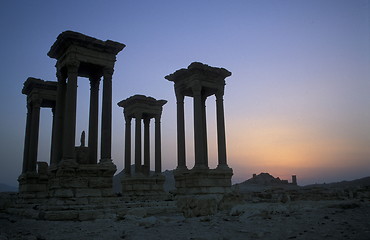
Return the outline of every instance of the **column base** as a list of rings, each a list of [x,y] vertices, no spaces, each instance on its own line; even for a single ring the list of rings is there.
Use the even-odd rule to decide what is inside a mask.
[[[79,147],[75,147],[76,158],[76,162],[80,164],[88,164],[89,162],[89,157],[88,159],[89,154],[88,150],[89,151],[88,147],[84,147],[80,146]]]
[[[109,197],[114,195],[112,187],[113,183],[113,176],[116,171],[116,167],[112,162],[101,164],[79,164],[74,161],[68,160],[64,160],[55,168],[49,169],[49,186],[48,191],[50,197],[67,198],[103,197]]]
[[[210,194],[222,194],[227,193],[231,191],[231,178],[233,174],[233,170],[228,167],[226,168],[218,168],[214,169],[202,168],[195,168],[186,171],[182,170],[181,171],[175,170],[174,172],[176,191],[177,195],[187,195]]]
[[[18,178],[19,186],[19,192],[21,196],[26,196],[37,198],[41,196],[46,194],[48,189],[48,178],[47,174],[41,174],[37,172],[27,172],[29,173],[25,173],[21,174]]]
[[[163,187],[165,181],[165,177],[161,174],[157,174],[150,176],[146,176],[142,174],[137,174],[133,176],[126,175],[121,179],[122,187],[122,193],[124,197],[132,198],[137,199],[156,199],[165,198],[166,194]]]

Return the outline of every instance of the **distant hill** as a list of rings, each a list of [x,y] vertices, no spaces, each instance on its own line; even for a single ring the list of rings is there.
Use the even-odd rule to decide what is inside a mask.
[[[4,184],[0,183],[0,192],[18,192],[18,188],[16,187],[11,186]]]
[[[359,187],[363,187],[370,186],[370,176],[368,177],[366,177],[350,181],[344,181],[331,183],[325,184],[315,184],[304,186],[308,188],[312,187],[316,187],[335,188],[348,188]]]
[[[253,192],[261,191],[269,189],[273,189],[278,188],[287,190],[298,189],[324,188],[329,189],[341,189],[361,187],[370,187],[370,177],[366,177],[350,181],[344,181],[325,184],[315,184],[303,186],[298,186],[287,182],[287,180],[283,180],[274,177],[268,173],[261,173],[241,183],[233,185],[233,187],[242,191]]]

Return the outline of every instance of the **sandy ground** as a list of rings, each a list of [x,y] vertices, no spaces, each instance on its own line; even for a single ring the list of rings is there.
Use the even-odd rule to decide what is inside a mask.
[[[96,239],[149,239],[153,240],[160,239],[215,239],[306,239],[370,239],[370,202],[355,200],[338,200],[334,201],[300,201],[285,203],[250,203],[234,206],[231,210],[217,213],[216,215],[196,218],[185,218],[180,214],[157,216],[142,217],[127,215],[119,219],[103,219],[92,221],[77,222],[69,221],[48,221],[27,219],[0,213],[0,240],[9,239],[42,240],[87,239],[91,240]]]

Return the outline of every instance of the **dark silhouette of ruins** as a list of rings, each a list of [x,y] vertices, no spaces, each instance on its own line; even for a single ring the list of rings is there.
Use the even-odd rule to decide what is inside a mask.
[[[201,63],[195,62],[189,65],[187,69],[181,69],[165,77],[168,80],[174,82],[174,86],[177,102],[177,132],[178,154],[178,165],[175,173],[176,187],[179,194],[224,193],[228,191],[231,185],[232,169],[227,166],[224,112],[223,100],[225,83],[225,78],[232,74],[224,68],[219,68],[211,67]],[[207,135],[206,109],[205,108],[206,98],[212,95],[216,95],[217,131],[218,155],[218,167],[215,169],[209,169],[208,164]],[[185,96],[192,97],[194,105],[194,136],[195,164],[193,169],[188,170],[186,165],[185,150],[185,134],[184,111],[184,100]]]
[[[138,195],[150,196],[151,195],[157,195],[163,193],[163,184],[165,180],[164,176],[161,173],[161,128],[160,121],[164,104],[166,104],[167,100],[157,100],[151,97],[147,97],[142,95],[134,95],[118,103],[119,106],[124,108],[124,115],[126,124],[125,131],[125,174],[122,180],[122,190],[124,194],[137,196]],[[150,128],[150,121],[153,117],[155,120],[155,173],[152,177],[150,174]],[[131,121],[134,117],[135,121],[135,174],[131,173]],[[142,164],[141,148],[142,144],[141,137],[141,122],[144,121],[144,164]]]
[[[112,189],[112,180],[116,167],[111,158],[112,108],[112,81],[116,56],[126,45],[109,40],[103,41],[75,32],[67,31],[60,34],[48,53],[49,57],[56,59],[56,70],[57,82],[43,80],[29,77],[25,82],[22,93],[27,95],[27,115],[22,172],[18,179],[20,196],[24,201],[38,201],[42,204],[54,204],[59,201],[73,209],[81,209],[85,203],[103,204],[105,210],[107,204],[112,206],[119,202]],[[176,196],[191,196],[212,194],[221,195],[230,191],[232,172],[227,163],[223,95],[224,97],[225,78],[232,74],[226,69],[212,67],[195,61],[186,69],[180,69],[164,78],[173,82],[177,101],[177,127],[178,165],[174,173],[176,184]],[[167,197],[163,189],[164,178],[161,165],[161,118],[163,107],[167,101],[141,95],[135,95],[117,103],[124,109],[125,129],[125,138],[124,175],[122,179],[122,196],[126,199],[162,199]],[[80,146],[75,146],[76,132],[76,116],[77,82],[79,77],[88,78],[90,82],[90,96],[88,138],[86,146],[85,139],[85,132],[81,133]],[[217,124],[218,164],[217,169],[209,169],[208,164],[207,135],[207,126],[205,106],[206,98],[212,95],[216,96]],[[37,161],[40,108],[51,108],[53,116],[50,163]],[[193,169],[187,169],[185,154],[184,100],[185,96],[194,98],[194,127],[195,165]],[[155,171],[151,174],[150,157],[150,120],[154,118],[155,136]],[[101,147],[100,155],[98,158],[98,123],[99,89],[102,84]],[[135,172],[131,172],[131,119],[135,119],[135,150],[134,154]],[[42,217],[53,220],[76,219],[68,215],[58,216],[58,212],[50,213]],[[93,213],[79,212],[77,219],[81,220],[99,218]],[[144,125],[144,155],[142,158],[142,121]]]

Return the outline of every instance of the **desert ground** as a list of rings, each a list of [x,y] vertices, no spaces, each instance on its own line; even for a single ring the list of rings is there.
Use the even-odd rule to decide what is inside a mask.
[[[179,240],[202,239],[304,239],[370,239],[370,188],[368,184],[369,178],[364,179],[366,180],[333,184],[315,185],[305,187],[277,184],[269,184],[258,182],[252,183],[247,181],[233,186],[233,192],[223,206],[210,215],[190,216],[181,211],[170,211],[153,214],[143,208],[137,208],[105,218],[87,221],[50,221],[27,218],[12,214],[3,206],[0,211],[0,240],[20,239],[35,240],[90,239],[133,239],[175,239]],[[176,199],[169,203],[176,207]]]

